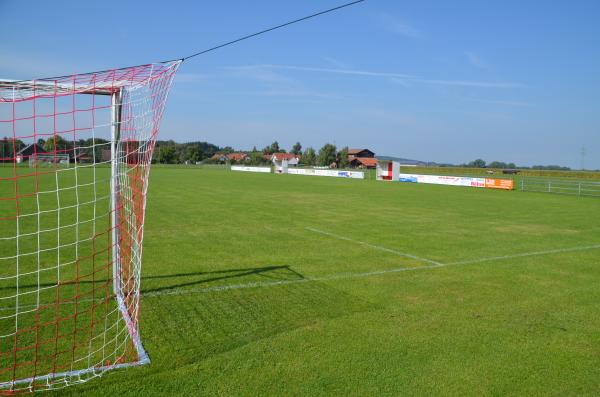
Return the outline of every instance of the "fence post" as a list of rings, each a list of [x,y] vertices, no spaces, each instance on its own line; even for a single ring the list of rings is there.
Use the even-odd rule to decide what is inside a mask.
[[[581,182],[579,182],[578,185],[578,196],[581,196]]]
[[[548,184],[548,192],[551,192],[551,182],[549,179]]]

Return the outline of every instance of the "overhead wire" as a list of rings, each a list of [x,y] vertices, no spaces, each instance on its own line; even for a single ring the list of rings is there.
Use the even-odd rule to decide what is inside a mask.
[[[356,0],[338,6],[321,11],[299,18],[247,35],[238,38],[188,55],[183,57],[159,62],[157,63],[166,63],[179,61],[183,62],[189,59],[226,47],[254,37],[258,36],[295,24],[317,17],[343,9],[367,1],[365,0]],[[85,74],[98,73],[121,70],[147,65],[149,64],[140,64],[123,67],[114,68],[92,72],[82,73],[76,73],[79,74]],[[72,76],[70,75],[66,75],[64,76],[56,76],[37,79],[38,81],[59,79]],[[12,81],[17,83],[31,81],[29,80],[23,80],[21,81]]]

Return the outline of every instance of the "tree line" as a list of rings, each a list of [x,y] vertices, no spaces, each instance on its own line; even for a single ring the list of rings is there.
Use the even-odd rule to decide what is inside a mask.
[[[102,157],[102,151],[110,149],[110,141],[100,138],[94,138],[80,139],[75,141],[64,139],[61,135],[57,135],[47,139],[40,138],[36,141],[37,145],[41,147],[46,153],[53,153],[69,155],[70,157],[77,156],[90,162],[94,160],[101,161]],[[0,140],[0,157],[5,162],[7,161],[12,162],[17,153],[29,145],[19,139],[14,139],[5,137]]]
[[[495,161],[488,163],[482,159],[476,159],[476,160],[463,164],[459,165],[459,167],[474,168],[485,168],[508,169],[523,169],[546,170],[553,170],[570,171],[572,168],[556,165],[535,165],[530,167],[522,166],[518,166],[512,162],[507,163],[498,161]]]
[[[152,162],[161,164],[210,163],[220,162],[219,159],[212,159],[215,154],[228,154],[236,152],[231,146],[222,147],[206,142],[199,141],[183,143],[178,143],[172,140],[156,140]],[[53,153],[55,149],[59,153],[81,156],[86,161],[100,161],[103,157],[102,151],[110,149],[110,141],[100,138],[91,138],[74,141],[65,139],[61,135],[47,139],[38,139],[37,144],[41,146],[46,152]],[[348,146],[339,149],[331,143],[327,143],[317,150],[312,147],[304,149],[300,142],[296,142],[289,150],[289,152],[301,156],[301,164],[309,166],[329,166],[335,163],[338,168],[344,168],[348,166]],[[480,158],[470,162],[458,165],[459,167],[478,168],[557,170],[568,171],[572,168],[556,165],[535,165],[530,167],[518,166],[512,162],[493,161],[489,163]],[[264,157],[275,153],[287,153],[286,149],[281,146],[275,141],[259,150],[255,146],[249,151],[243,151],[250,158],[242,162],[251,165],[258,165],[269,164],[270,160]],[[0,162],[13,161],[13,153],[17,152],[28,145],[21,140],[5,137],[0,140]],[[451,164],[438,164],[438,166],[449,167],[456,166]],[[74,148],[78,148],[76,154]],[[231,160],[227,162],[236,162]]]
[[[334,163],[340,168],[348,167],[348,147],[343,147],[339,151],[335,144],[327,143],[317,150],[312,147],[303,148],[301,143],[297,142],[288,150],[280,146],[278,142],[274,142],[259,150],[255,146],[249,151],[239,151],[247,154],[249,158],[240,162],[250,165],[263,165],[271,162],[268,156],[277,153],[291,153],[300,156],[302,165],[313,166],[329,166]],[[153,161],[161,164],[206,163],[217,163],[224,162],[217,158],[212,158],[216,153],[225,155],[236,152],[231,146],[221,147],[204,142],[177,143],[173,141],[157,141]],[[236,163],[236,161],[227,159],[228,163]]]

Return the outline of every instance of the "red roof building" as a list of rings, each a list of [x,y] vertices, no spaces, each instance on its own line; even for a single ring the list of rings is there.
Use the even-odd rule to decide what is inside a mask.
[[[301,156],[291,153],[283,153],[277,152],[279,153],[274,153],[270,155],[266,155],[265,157],[273,162],[276,166],[279,165],[285,160],[289,166],[295,166],[299,163]]]
[[[350,159],[349,160],[349,166],[355,168],[363,168],[372,169],[376,168],[377,164],[377,159],[375,158],[369,158],[355,157]]]
[[[242,152],[239,152],[235,153],[231,153],[227,154],[227,158],[231,161],[240,162],[240,161],[244,161],[249,159],[249,157],[246,153]]]

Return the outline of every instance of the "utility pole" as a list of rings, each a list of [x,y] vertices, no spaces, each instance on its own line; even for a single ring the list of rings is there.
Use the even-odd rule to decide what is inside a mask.
[[[580,154],[581,154],[581,170],[585,170],[585,159],[586,151],[585,146],[582,146]]]

